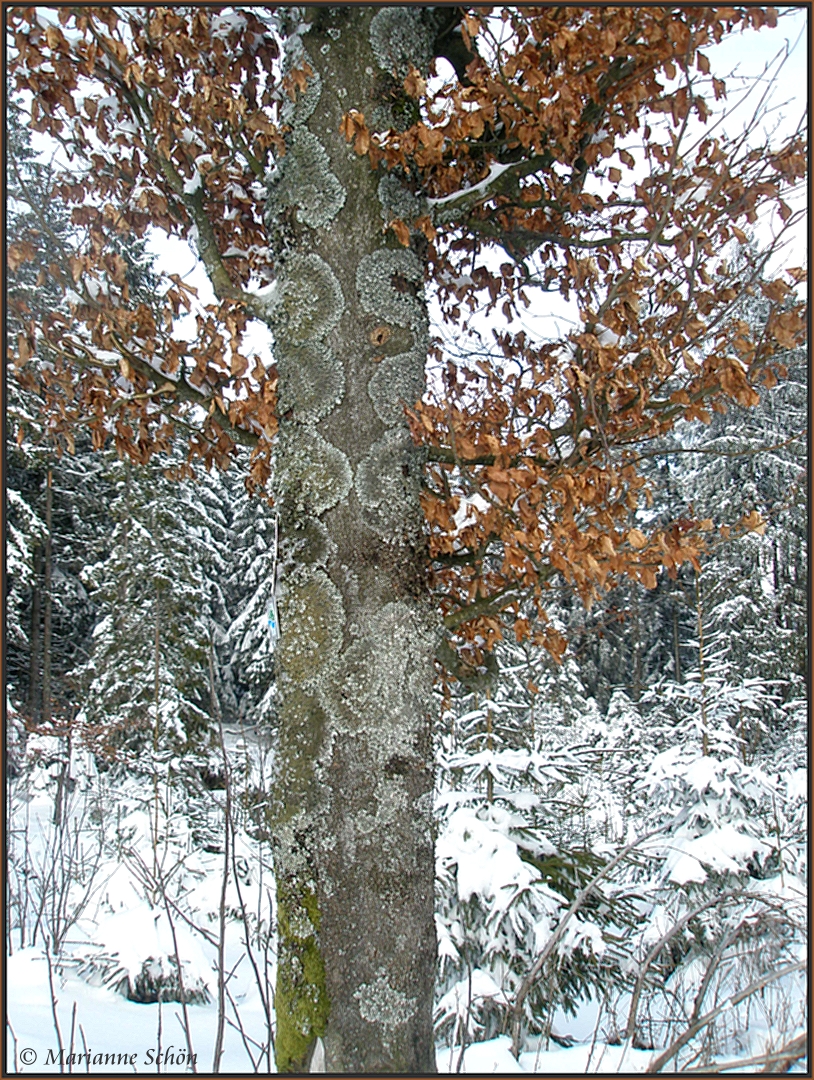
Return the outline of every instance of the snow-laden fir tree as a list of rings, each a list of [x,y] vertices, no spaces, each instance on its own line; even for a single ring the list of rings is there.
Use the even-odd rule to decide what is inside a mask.
[[[153,752],[166,760],[180,754],[202,752],[214,739],[210,650],[223,633],[228,618],[223,595],[225,524],[222,508],[206,481],[194,493],[188,484],[168,479],[159,463],[142,467],[110,459],[106,472],[113,492],[108,509],[112,523],[108,556],[84,569],[83,577],[97,612],[91,657],[75,671],[83,692],[83,718],[88,737],[102,755],[125,761],[133,770]]]
[[[279,626],[273,625],[277,614],[275,594],[278,558],[277,514],[266,499],[248,493],[240,473],[225,475],[224,480],[229,492],[229,543],[231,555],[226,578],[231,617],[223,647],[223,655],[233,679],[234,714],[250,725],[271,725],[274,717],[274,650],[279,637]]]
[[[9,674],[16,700],[31,720],[58,715],[63,723],[76,713],[76,693],[65,675],[86,657],[94,613],[79,575],[86,564],[104,556],[110,523],[105,511],[110,493],[102,462],[94,455],[89,435],[83,428],[57,437],[43,412],[43,399],[48,379],[53,377],[55,354],[41,341],[38,358],[31,358],[36,320],[47,314],[70,314],[56,267],[81,244],[81,228],[71,221],[69,209],[56,193],[54,167],[35,153],[20,101],[13,99],[8,103],[8,184],[7,235],[26,240],[31,258],[9,260],[7,284],[9,307],[8,330],[17,342],[17,362],[7,385],[7,457],[9,572]],[[155,304],[155,279],[144,241],[127,234],[114,239],[115,252],[125,260],[125,276],[133,297],[145,305]]]

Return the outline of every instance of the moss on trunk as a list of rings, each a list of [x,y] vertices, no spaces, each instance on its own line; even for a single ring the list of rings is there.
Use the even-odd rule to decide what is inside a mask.
[[[329,1011],[324,962],[318,940],[320,917],[317,898],[314,892],[300,885],[277,881],[278,972],[275,999],[276,1018],[275,1055],[278,1073],[308,1073],[316,1038],[324,1036]]]

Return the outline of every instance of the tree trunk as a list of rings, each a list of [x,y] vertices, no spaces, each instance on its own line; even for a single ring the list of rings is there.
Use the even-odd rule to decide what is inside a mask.
[[[697,619],[699,679],[701,694],[700,704],[702,731],[702,750],[703,756],[709,756],[709,738],[706,703],[706,690],[705,669],[703,605],[701,578],[697,569],[695,575],[696,612]]]
[[[631,693],[634,702],[638,702],[641,698],[643,681],[642,660],[642,634],[639,599],[635,587],[632,591],[633,633],[633,664]]]
[[[51,659],[52,633],[52,482],[52,471],[49,467],[47,473],[46,490],[45,523],[46,529],[44,558],[43,617],[42,695],[42,710],[41,714],[43,723],[49,723],[52,717]]]
[[[278,893],[277,1066],[281,1072],[435,1072],[432,1015],[435,954],[431,736],[430,711],[437,623],[425,594],[419,492],[421,461],[409,438],[402,409],[421,395],[428,334],[421,259],[382,230],[393,216],[393,197],[414,198],[356,154],[339,131],[342,115],[356,107],[373,123],[394,80],[382,68],[388,36],[412,27],[420,67],[420,22],[411,9],[342,8],[306,9],[313,25],[305,36],[289,43],[288,67],[312,66],[314,74],[291,108],[292,135],[270,189],[268,226],[280,258],[278,287],[269,322],[274,332],[280,379],[280,432],[274,470],[283,537],[279,605],[282,636],[277,657],[280,727],[275,786],[275,857]]]
[[[680,645],[679,614],[678,602],[677,601],[672,604],[672,622],[673,638],[674,660],[674,679],[678,684],[682,684],[683,680],[681,664]]]
[[[27,711],[33,721],[37,721],[41,714],[42,691],[40,661],[41,601],[42,594],[41,585],[43,570],[43,557],[41,544],[37,544],[34,549],[33,557],[34,565],[34,579],[32,587],[31,612],[31,623],[28,698]]]

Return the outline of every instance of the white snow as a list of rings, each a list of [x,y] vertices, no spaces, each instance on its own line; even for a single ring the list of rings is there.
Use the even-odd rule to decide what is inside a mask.
[[[473,493],[472,495],[461,497],[458,508],[453,519],[455,533],[460,533],[464,528],[477,523],[477,513],[484,514],[490,509],[490,505],[484,497],[477,493]]]
[[[191,1071],[184,1060],[188,1057],[185,1033],[180,1022],[181,1007],[178,1003],[140,1004],[129,1001],[108,989],[89,985],[69,966],[59,964],[53,970],[58,1024],[66,1054],[71,1052],[72,1017],[75,1009],[73,1053],[135,1056],[134,1061],[91,1065],[88,1071],[83,1064],[74,1067],[74,1072],[109,1073],[156,1072],[156,1056],[160,1046],[164,1071],[177,1074]],[[50,998],[47,957],[40,948],[27,948],[8,957],[6,970],[9,988],[7,1042],[9,1064],[14,1063],[16,1036],[19,1072],[60,1073],[59,1047]],[[211,1071],[217,1008],[214,1004],[187,1006],[198,1073]],[[248,1033],[257,1033],[263,1024],[262,1006],[247,984],[246,973],[238,970],[230,987],[238,1003],[240,1017]],[[227,1025],[221,1071],[228,1074],[253,1072],[252,1066],[238,1031]],[[21,1053],[26,1050],[37,1055],[26,1069]]]
[[[231,9],[227,9],[215,15],[212,20],[212,37],[226,39],[230,34],[238,33],[247,27],[247,21],[243,15]]]
[[[427,203],[432,207],[438,207],[453,202],[462,197],[486,191],[499,176],[513,167],[512,163],[501,163],[495,162],[490,167],[489,173],[482,180],[468,188],[460,190],[439,198],[427,198]]]
[[[108,789],[108,774],[96,772],[94,760],[80,744],[72,745],[67,774],[74,783],[66,811],[69,820],[68,847],[57,859],[53,821],[54,779],[60,774],[66,745],[60,736],[30,733],[25,753],[30,764],[23,797],[15,800],[13,889],[28,888],[32,913],[41,894],[47,898],[38,930],[30,919],[24,941],[18,926],[11,932],[7,1041],[10,1063],[17,1057],[17,1071],[60,1072],[59,1038],[69,1054],[73,1024],[73,1053],[125,1055],[127,1060],[97,1063],[91,1073],[156,1071],[155,1054],[160,1043],[164,1055],[174,1048],[161,1071],[189,1072],[185,1033],[179,1022],[183,1007],[177,1002],[142,1004],[123,996],[141,975],[176,977],[176,945],[187,992],[208,995],[208,1002],[187,1005],[198,1072],[210,1071],[217,1020],[216,946],[224,853],[202,849],[193,832],[205,828],[202,809],[211,835],[223,835],[222,792],[212,792],[208,808],[198,807],[190,821],[188,804],[173,792],[157,771],[159,803],[152,799],[153,784],[133,777],[119,782],[115,793]],[[238,829],[235,855],[240,891],[231,872],[226,890],[226,966],[229,994],[222,1072],[255,1072],[259,1049],[267,1039],[264,1008],[247,953],[240,903],[245,901],[253,950],[273,987],[274,959],[257,939],[268,932],[272,881],[263,867],[270,857]],[[53,1015],[44,934],[63,937],[62,951],[51,962],[59,1036]],[[253,770],[256,752],[245,740],[241,751],[228,736],[229,753]],[[156,882],[160,877],[171,903],[169,913]],[[167,762],[165,771],[182,766],[178,756]],[[22,858],[27,869],[28,886],[20,875]],[[47,897],[63,896],[56,909]],[[244,1026],[246,1045],[235,1024]]]
[[[472,1044],[466,1048],[460,1070],[461,1074],[478,1075],[536,1073],[550,1076],[595,1073],[605,1074],[645,1072],[652,1058],[651,1052],[610,1045],[589,1039],[571,1047],[559,1047],[552,1041],[548,1048],[522,1052],[517,1062],[511,1052],[511,1039],[506,1035],[492,1039]],[[436,1054],[437,1068],[440,1073],[452,1073],[456,1071],[461,1047],[439,1047]]]
[[[183,188],[184,194],[193,195],[202,188],[202,174],[196,168],[190,178],[185,181]]]

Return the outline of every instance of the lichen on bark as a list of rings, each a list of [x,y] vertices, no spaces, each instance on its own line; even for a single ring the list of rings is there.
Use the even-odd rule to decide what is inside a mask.
[[[335,553],[336,547],[322,521],[315,516],[290,516],[280,513],[281,526],[285,529],[285,536],[281,566],[284,580],[299,567],[325,568]]]
[[[374,983],[361,985],[354,995],[360,1003],[360,1015],[370,1023],[384,1028],[383,1037],[387,1038],[390,1029],[400,1026],[408,1020],[414,1001],[402,993],[392,988],[387,981],[386,976],[382,975]]]
[[[344,299],[339,282],[330,265],[315,252],[293,254],[285,261],[278,284],[275,317],[275,334],[295,345],[301,345],[309,341],[325,338],[338,323],[344,308]]]
[[[360,261],[356,277],[356,285],[364,310],[399,326],[419,327],[425,316],[423,281],[425,272],[418,258],[412,250],[383,248],[368,255]]]
[[[405,7],[386,7],[378,10],[371,21],[369,34],[373,53],[380,68],[403,79],[413,67],[425,73],[432,59],[433,34],[417,8]]]
[[[380,178],[377,190],[380,204],[380,211],[383,221],[387,224],[396,219],[409,223],[428,212],[426,200],[416,195],[406,187],[404,182],[396,173],[387,173]]]
[[[326,712],[340,729],[352,732],[363,730],[367,733],[370,750],[377,747],[384,756],[413,751],[417,729],[424,725],[431,701],[430,694],[435,638],[428,620],[422,618],[422,613],[401,601],[384,605],[378,612],[368,614],[364,633],[346,649],[332,666],[329,678],[322,680],[318,688],[319,698]]]
[[[307,1072],[315,1039],[324,1033],[329,1011],[325,966],[319,942],[320,916],[316,887],[316,870],[308,854],[314,848],[315,810],[319,800],[319,788],[312,764],[319,756],[325,737],[326,715],[314,697],[291,685],[281,698],[279,737],[274,764],[275,779],[269,815],[274,855],[277,902],[277,975],[275,995],[276,1032],[275,1057],[278,1072]]]
[[[420,341],[424,346],[423,351],[417,346],[407,352],[384,358],[380,361],[368,384],[368,392],[377,415],[387,426],[394,426],[404,421],[404,406],[412,406],[420,397],[424,387],[423,358],[426,354],[426,339],[421,336]]]
[[[281,423],[276,454],[276,487],[287,518],[303,518],[309,515],[319,516],[346,497],[352,486],[352,472],[346,455],[322,437],[315,427],[309,424]]]
[[[323,570],[303,569],[285,583],[279,597],[280,621],[283,634],[279,648],[280,672],[284,690],[287,684],[304,688],[316,685],[339,652],[342,644],[345,614],[341,593]]]
[[[290,137],[285,155],[281,158],[275,172],[270,176],[265,215],[275,218],[292,207],[298,219],[311,228],[323,227],[336,217],[345,201],[345,192],[337,177],[331,170],[328,156],[316,137],[306,129],[297,127]]]
[[[297,32],[286,39],[283,71],[287,77],[293,69],[303,70],[310,67],[311,72],[304,89],[298,87],[294,97],[285,99],[281,112],[281,118],[284,123],[294,126],[306,123],[313,114],[321,96],[322,88],[322,80],[302,42],[301,38]],[[296,18],[297,8],[292,8],[288,10]]]
[[[281,416],[292,410],[298,420],[316,422],[328,415],[341,399],[345,388],[345,380],[342,366],[327,343],[310,341],[300,345],[281,340],[276,349],[279,366],[278,410]]]
[[[416,519],[412,521],[404,514],[404,505],[417,505],[420,483],[420,460],[407,432],[400,427],[390,429],[371,448],[356,469],[354,486],[365,513],[365,519],[385,542],[402,542],[406,539],[414,539],[419,527]]]

